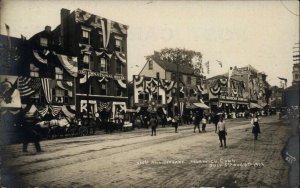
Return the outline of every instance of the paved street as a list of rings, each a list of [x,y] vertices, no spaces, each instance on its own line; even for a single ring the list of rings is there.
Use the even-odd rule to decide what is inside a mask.
[[[250,120],[227,120],[228,132],[227,142],[228,148],[220,148],[218,138],[214,131],[214,125],[208,124],[207,133],[193,133],[193,125],[179,126],[179,133],[174,133],[174,128],[170,127],[164,128],[158,127],[157,136],[150,136],[150,129],[140,129],[130,132],[107,134],[103,134],[92,136],[43,141],[41,145],[45,152],[41,154],[35,154],[32,144],[29,149],[32,153],[26,154],[21,153],[21,145],[14,145],[4,148],[3,161],[4,168],[12,183],[14,174],[20,181],[15,184],[20,183],[28,186],[71,187],[185,187],[218,186],[232,187],[237,186],[271,186],[276,187],[288,185],[288,163],[284,161],[281,152],[287,142],[292,130],[292,126],[282,125],[275,116],[270,117],[263,117],[260,124],[262,133],[258,141],[254,141],[250,125]],[[3,179],[8,178],[2,174]]]

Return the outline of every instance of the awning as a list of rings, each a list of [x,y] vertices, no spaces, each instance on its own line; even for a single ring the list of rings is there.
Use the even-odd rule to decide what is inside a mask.
[[[250,103],[250,108],[252,109],[257,108],[262,109],[262,107],[256,103]]]
[[[203,103],[193,103],[194,105],[200,108],[205,109],[209,109],[210,107]]]

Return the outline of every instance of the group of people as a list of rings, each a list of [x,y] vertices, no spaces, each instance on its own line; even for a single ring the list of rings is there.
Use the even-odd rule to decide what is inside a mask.
[[[198,127],[199,134],[201,132],[206,132],[206,125],[208,122],[208,118],[215,126],[215,133],[217,133],[219,137],[220,143],[220,147],[227,147],[226,142],[227,131],[227,127],[223,115],[214,115],[209,118],[197,112],[193,118],[194,124],[194,134]],[[35,125],[41,119],[34,117],[30,118],[25,116],[22,122],[23,130],[23,152],[28,152],[27,148],[29,143],[34,143],[37,152],[42,152],[40,144],[41,137],[39,133],[39,127]],[[158,120],[156,114],[150,114],[150,119],[146,118],[144,123],[151,127],[151,136],[156,136],[156,129],[158,125]],[[251,120],[252,130],[253,135],[254,133],[254,140],[258,140],[258,135],[260,132],[259,120],[257,112]],[[178,115],[174,115],[171,119],[171,124],[175,129],[175,133],[178,133],[178,127],[180,119]],[[113,123],[111,120],[107,119],[105,129],[106,133],[112,132],[112,128],[111,123]],[[200,124],[202,124],[202,131],[200,129]],[[78,124],[82,123],[79,119]],[[118,123],[122,123],[121,121]]]

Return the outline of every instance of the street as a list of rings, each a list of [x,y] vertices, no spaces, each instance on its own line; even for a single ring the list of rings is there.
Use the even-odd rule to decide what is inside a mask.
[[[214,130],[214,124],[207,124],[207,133],[193,133],[193,125],[179,126],[179,132],[175,134],[174,127],[163,128],[159,126],[157,130],[157,136],[150,136],[151,129],[138,129],[128,132],[118,132],[111,134],[102,134],[90,136],[43,141],[41,143],[42,149],[46,151],[36,155],[32,144],[30,144],[29,153],[25,154],[21,152],[21,144],[6,146],[2,151],[2,177],[3,183],[9,181],[8,187],[17,185],[45,187],[186,187],[219,186],[231,187],[240,186],[250,186],[259,187],[263,186],[282,187],[288,186],[288,176],[289,166],[282,156],[282,151],[292,132],[292,127],[281,123],[276,116],[262,117],[260,125],[261,131],[257,141],[254,141],[250,125],[250,120],[243,119],[225,120],[228,129],[227,142],[227,148],[220,148],[218,137]]]

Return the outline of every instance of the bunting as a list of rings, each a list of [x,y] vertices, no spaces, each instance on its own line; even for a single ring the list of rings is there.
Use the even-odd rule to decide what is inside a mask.
[[[33,50],[33,54],[36,59],[41,63],[47,65],[47,59],[42,57],[41,56],[36,50]]]
[[[57,56],[59,60],[63,66],[71,76],[76,77],[78,76],[78,72],[77,57],[69,57],[65,55],[57,54]]]
[[[126,89],[127,88],[126,84],[126,80],[117,80],[117,82],[121,88]]]
[[[65,105],[63,105],[61,111],[68,117],[75,117],[75,113],[72,112],[68,110],[67,106]]]
[[[224,86],[225,85],[226,85],[228,81],[227,78],[220,78],[219,81],[220,84]]]
[[[36,111],[37,110],[39,114],[43,117],[47,114],[48,110],[48,106],[43,106],[45,107],[41,106],[35,106],[37,107]]]
[[[120,52],[115,52],[116,56],[121,62],[124,66],[126,63],[126,57],[124,53]]]
[[[97,81],[100,83],[105,82],[106,82],[110,81],[105,77],[103,77]]]
[[[44,92],[47,103],[50,104],[52,101],[52,91],[51,84],[52,80],[47,78],[41,78],[42,87]]]
[[[57,116],[62,109],[62,106],[58,106],[53,105],[49,106],[49,108],[50,109],[52,114],[54,117]]]
[[[56,85],[60,88],[68,91],[72,91],[73,87],[72,88],[73,83],[70,81],[66,82],[66,81],[57,80],[56,83]],[[69,84],[67,83],[70,82]]]
[[[144,78],[140,76],[136,75],[134,77],[134,82],[136,87],[138,88],[142,86]]]

